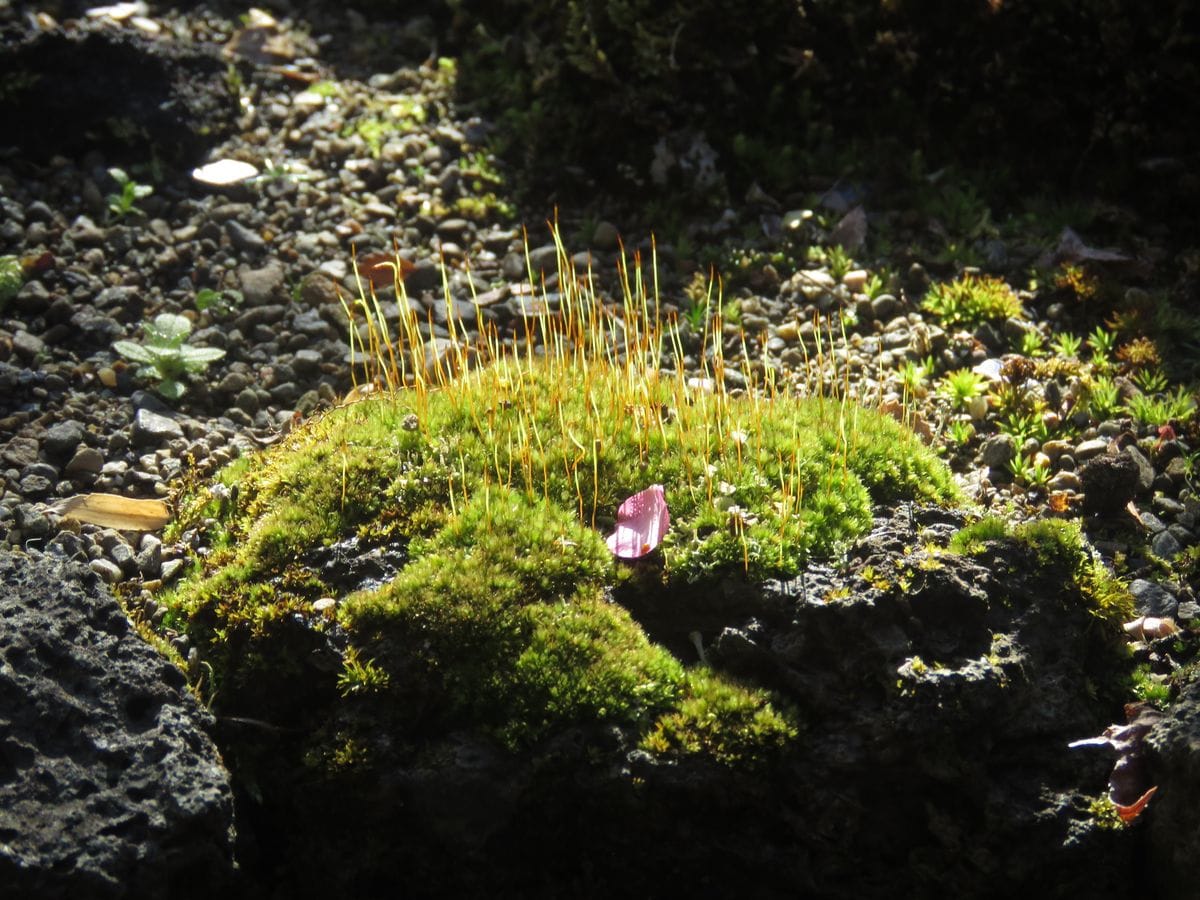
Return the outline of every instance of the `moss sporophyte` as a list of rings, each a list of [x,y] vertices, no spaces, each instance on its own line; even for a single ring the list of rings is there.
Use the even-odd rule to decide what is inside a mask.
[[[559,302],[553,304],[531,274],[519,335],[504,337],[492,329],[471,340],[447,301],[449,340],[427,341],[411,303],[392,336],[370,284],[347,307],[355,369],[375,390],[305,423],[237,475],[237,503],[218,503],[204,490],[185,502],[177,528],[206,527],[215,551],[165,601],[217,664],[215,678],[243,683],[256,657],[222,652],[215,632],[266,643],[297,614],[310,617],[314,600],[337,597],[336,618],[318,617],[314,627],[340,626],[351,642],[342,679],[346,702],[416,703],[439,728],[470,721],[516,746],[534,741],[562,724],[604,721],[636,728],[654,751],[748,758],[794,734],[794,724],[766,692],[709,672],[687,674],[606,592],[619,582],[648,591],[655,581],[696,582],[738,574],[749,579],[795,575],[811,557],[826,555],[871,525],[871,504],[905,498],[945,503],[958,499],[951,474],[929,449],[894,419],[821,390],[804,398],[785,393],[743,361],[741,374],[751,389],[737,396],[727,390],[720,297],[713,296],[690,375],[676,322],[662,316],[654,270],[621,260],[619,299],[604,303],[589,272],[577,273],[559,242]],[[314,551],[351,538],[362,547],[402,547],[404,563],[391,583],[341,593],[311,561]],[[637,551],[638,562],[617,561],[613,549],[640,535]],[[414,678],[423,673],[433,698],[414,699]],[[728,735],[713,735],[710,714],[731,727]],[[396,265],[395,291],[405,298],[400,265]],[[617,509],[640,493],[637,508]]]

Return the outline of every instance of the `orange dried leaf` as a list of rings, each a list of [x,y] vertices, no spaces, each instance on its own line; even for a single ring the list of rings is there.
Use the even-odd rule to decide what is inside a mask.
[[[381,252],[366,254],[359,259],[359,270],[370,282],[376,289],[392,286],[398,274],[400,280],[405,279],[414,269],[416,265],[397,255]]]
[[[1127,824],[1135,820],[1144,810],[1152,796],[1157,792],[1157,785],[1147,790],[1144,794],[1131,804],[1124,806],[1118,804],[1114,804],[1117,813],[1123,822]]]
[[[1064,513],[1069,509],[1070,503],[1070,497],[1068,492],[1064,491],[1052,491],[1048,498],[1048,505],[1050,510],[1055,513]]]

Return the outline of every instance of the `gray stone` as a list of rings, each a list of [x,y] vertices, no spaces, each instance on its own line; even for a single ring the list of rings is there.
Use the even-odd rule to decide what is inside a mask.
[[[417,262],[412,270],[405,279],[405,289],[410,299],[418,296],[424,291],[440,290],[442,283],[442,274],[440,266],[436,261],[430,258],[425,258]]]
[[[104,464],[104,456],[98,449],[84,446],[78,449],[64,468],[64,474],[70,478],[78,478],[97,475],[101,470]]]
[[[246,304],[250,306],[263,305],[283,298],[285,284],[285,271],[279,262],[272,260],[256,270],[245,266],[238,270],[239,284]]]
[[[1137,466],[1138,474],[1137,491],[1143,494],[1149,491],[1155,476],[1153,465],[1142,451],[1134,445],[1130,445],[1124,448],[1123,453],[1134,461]]]
[[[0,554],[0,706],[0,896],[16,898],[194,898],[215,896],[230,888],[234,877],[232,798],[228,775],[207,732],[213,720],[188,692],[182,674],[137,636],[115,599],[85,567],[37,554]]]
[[[619,245],[620,234],[617,228],[612,222],[602,221],[595,226],[592,237],[592,245],[599,250],[616,250]]]
[[[1143,527],[1152,534],[1156,534],[1166,529],[1167,525],[1153,513],[1147,512],[1141,512],[1140,515]]]
[[[22,468],[38,462],[39,446],[38,441],[32,438],[24,437],[13,437],[0,451],[0,461],[15,467]]]
[[[550,244],[530,249],[528,257],[528,261],[536,280],[543,274],[548,277],[558,272],[558,251],[556,245]]]
[[[103,558],[98,558],[90,561],[88,565],[91,571],[100,577],[106,582],[110,584],[115,584],[120,582],[124,576],[120,567],[115,563],[110,560]]]
[[[1100,438],[1095,438],[1083,441],[1075,447],[1073,455],[1077,461],[1082,462],[1086,461],[1106,451],[1108,445],[1108,441]]]
[[[1152,499],[1152,508],[1161,515],[1167,516],[1171,518],[1176,518],[1185,513],[1185,508],[1184,504],[1169,497],[1158,495]]]
[[[85,434],[83,426],[76,421],[64,421],[51,426],[46,432],[42,440],[42,446],[50,457],[57,460],[69,459],[75,452],[79,444],[83,441]]]
[[[35,361],[46,349],[45,342],[39,337],[21,329],[13,335],[12,344],[14,352],[26,362]]]
[[[1178,603],[1176,597],[1159,584],[1143,579],[1135,579],[1129,586],[1130,591],[1134,598],[1138,614],[1159,617],[1170,617],[1176,614]]]
[[[1082,485],[1078,476],[1073,471],[1060,471],[1050,478],[1047,484],[1047,489],[1053,491],[1060,491],[1067,490],[1075,492],[1080,491]]]
[[[1173,559],[1183,549],[1180,543],[1170,530],[1166,530],[1155,535],[1151,543],[1152,549],[1156,555],[1168,560]]]
[[[1015,441],[1011,435],[1001,433],[991,437],[985,441],[980,450],[981,463],[990,468],[1004,468],[1013,458],[1016,451]]]
[[[1190,529],[1180,524],[1173,524],[1168,527],[1168,531],[1179,543],[1182,547],[1189,547],[1196,543],[1196,536]]]
[[[225,225],[226,231],[234,247],[245,252],[258,252],[266,248],[266,243],[260,234],[254,230],[243,225],[239,222],[231,219]]]
[[[870,301],[872,315],[874,319],[885,321],[889,320],[899,312],[900,308],[900,303],[898,299],[891,294],[884,293],[879,295]]]
[[[156,447],[175,439],[182,439],[184,434],[180,424],[173,419],[147,409],[139,409],[134,422],[132,436],[134,445],[140,447]]]
[[[98,246],[103,245],[106,239],[106,231],[99,227],[87,215],[78,215],[67,230],[67,235],[77,244],[84,246]]]

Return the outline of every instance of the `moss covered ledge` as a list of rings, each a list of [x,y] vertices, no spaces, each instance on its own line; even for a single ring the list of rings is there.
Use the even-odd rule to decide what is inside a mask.
[[[892,418],[839,397],[792,397],[768,383],[737,396],[724,388],[720,314],[701,337],[702,372],[687,375],[679,332],[657,320],[657,299],[628,289],[623,304],[606,304],[564,272],[564,302],[555,316],[543,315],[523,347],[484,334],[470,360],[458,344],[447,366],[428,368],[418,321],[404,322],[397,342],[378,331],[370,298],[359,298],[371,338],[366,355],[373,382],[387,385],[305,423],[272,448],[237,463],[185,501],[175,532],[191,531],[209,549],[187,578],[163,599],[171,626],[186,631],[199,651],[201,690],[229,713],[268,719],[289,709],[348,706],[368,707],[411,740],[464,728],[478,730],[512,749],[533,746],[568,727],[616,725],[649,752],[668,757],[697,754],[731,765],[770,756],[798,733],[793,715],[766,690],[704,669],[692,670],[655,642],[613,597],[734,577],[749,582],[793,575],[870,527],[872,505],[904,499],[948,503],[959,499],[951,475],[930,449]],[[635,565],[615,560],[604,540],[622,500],[653,483],[663,486],[672,524],[661,546]],[[355,576],[355,559],[381,557],[369,578]],[[363,759],[361,745],[355,753],[334,747],[332,759]]]

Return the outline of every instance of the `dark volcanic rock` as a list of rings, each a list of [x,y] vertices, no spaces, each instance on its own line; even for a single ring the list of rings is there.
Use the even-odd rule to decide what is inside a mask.
[[[184,898],[216,896],[234,876],[232,795],[224,766],[205,730],[211,719],[186,690],[183,675],[138,637],[116,601],[89,570],[45,555],[0,554],[0,896],[16,898]]]
[[[1153,875],[1161,896],[1167,900],[1189,900],[1197,895],[1196,861],[1200,856],[1200,680],[1194,680],[1183,689],[1168,718],[1151,731],[1146,740],[1158,790],[1155,796],[1151,813]]]
[[[1073,563],[1040,559],[1035,548],[1012,541],[993,542],[978,559],[931,550],[957,523],[950,515],[933,512],[880,521],[840,567],[812,567],[801,580],[756,586],[733,579],[666,589],[654,579],[615,592],[655,640],[695,662],[694,631],[711,666],[769,688],[794,712],[800,735],[774,757],[730,763],[700,754],[662,757],[638,748],[638,733],[594,724],[565,729],[527,750],[514,751],[468,723],[448,733],[370,697],[331,718],[317,693],[293,676],[264,693],[255,685],[230,698],[240,716],[270,718],[273,730],[224,728],[222,739],[241,776],[258,788],[249,828],[270,880],[302,896],[383,896],[397,889],[419,897],[751,896],[761,898],[1011,897],[1036,887],[1037,896],[1068,898],[1132,896],[1145,829],[1110,831],[1096,825],[1089,805],[1107,789],[1111,758],[1068,748],[1071,741],[1101,733],[1121,712],[1120,629],[1098,621],[1072,581]],[[322,735],[366,763],[319,769],[313,739]],[[414,697],[426,689],[415,671],[402,682]]]
[[[1123,454],[1103,454],[1088,461],[1079,472],[1084,494],[1083,507],[1085,512],[1099,514],[1111,514],[1119,511],[1134,497],[1139,485],[1139,470],[1136,461],[1128,455]]]
[[[129,31],[56,29],[48,32],[33,31],[18,38],[10,33],[0,45],[0,79],[7,87],[0,95],[0,117],[5,121],[7,141],[33,157],[105,148],[116,158],[139,163],[155,158],[177,165],[191,165],[233,128],[238,110],[237,99],[225,83],[225,66],[214,54],[188,49],[174,42],[149,40]]]

